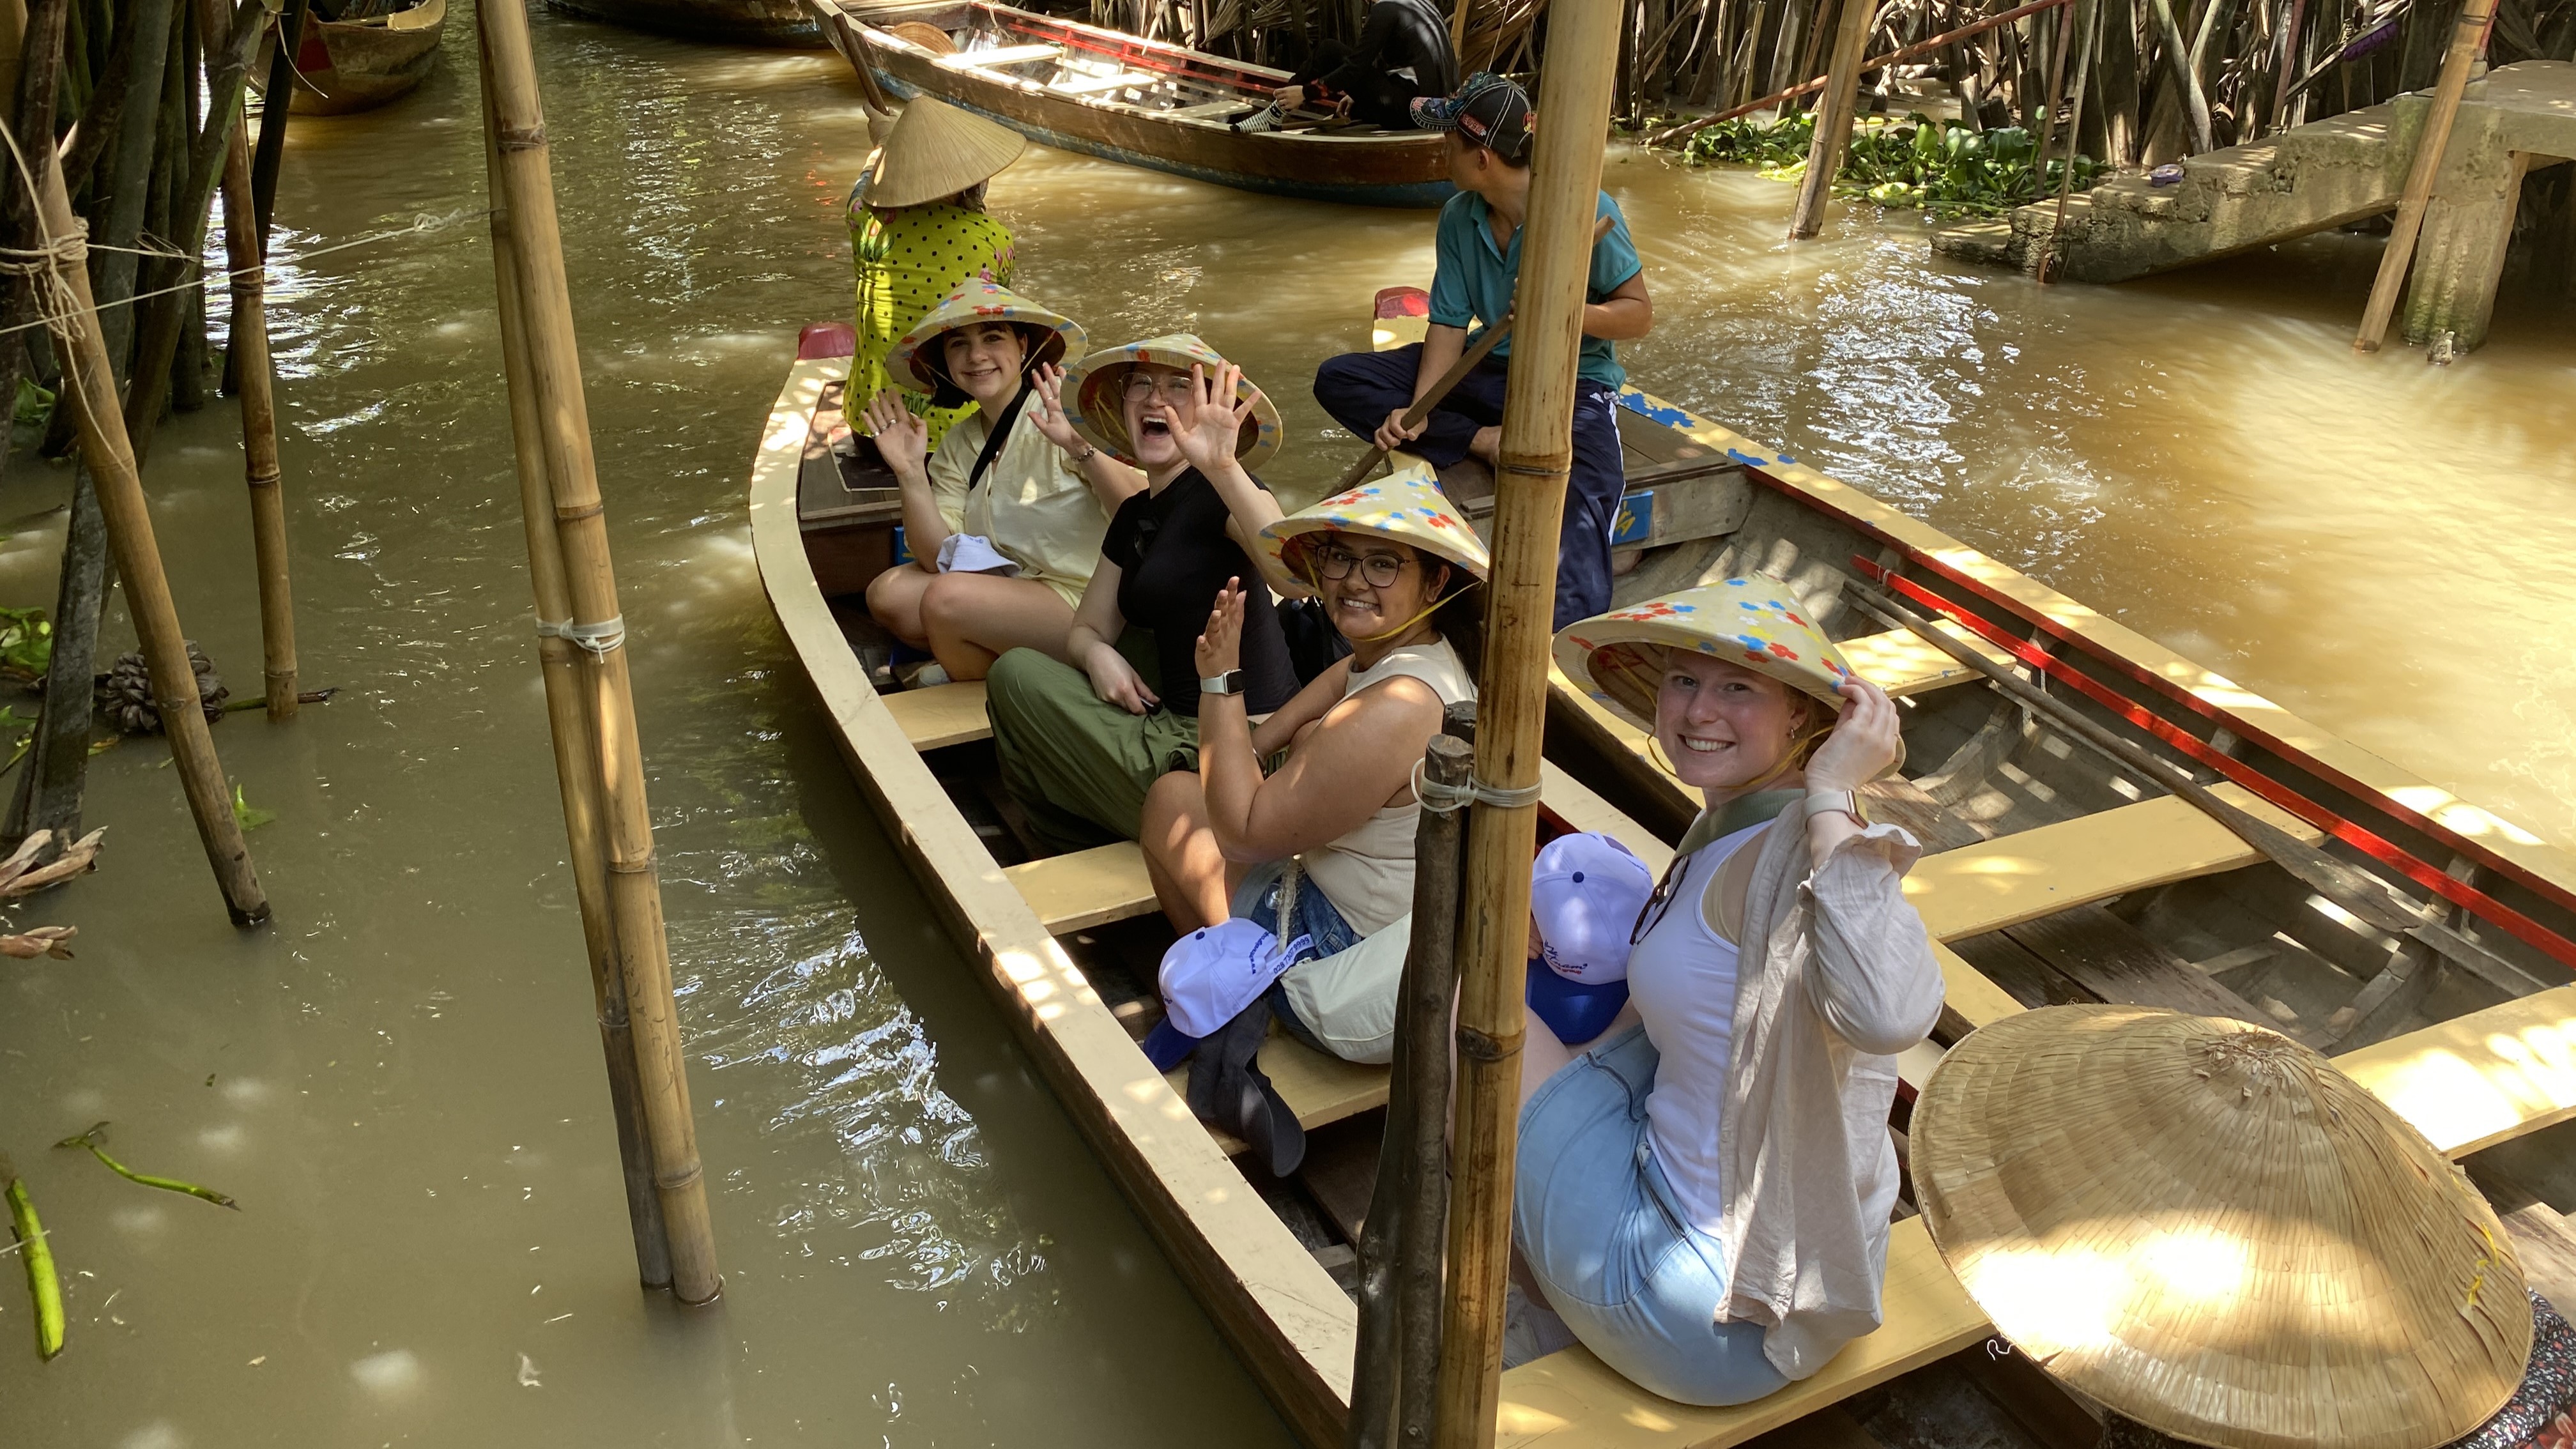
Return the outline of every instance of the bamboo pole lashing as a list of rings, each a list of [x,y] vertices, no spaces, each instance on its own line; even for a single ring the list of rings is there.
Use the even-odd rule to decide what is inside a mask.
[[[237,121],[228,140],[221,184],[231,303],[227,351],[236,371],[236,395],[241,416],[261,619],[267,716],[273,721],[291,720],[298,712],[298,672],[280,453],[275,426],[273,372],[266,319],[264,275],[251,190],[251,156],[246,124]]]
[[[527,360],[572,612],[570,637],[584,648],[618,960],[622,963],[646,1129],[671,1257],[673,1294],[686,1304],[710,1302],[721,1290],[671,982],[625,641],[597,479],[550,172],[549,150],[523,0],[480,0],[478,14],[492,91],[490,126],[499,160],[511,255],[525,326]]]
[[[2433,186],[2442,165],[2471,69],[2484,47],[2497,0],[2466,0],[2458,17],[2393,224],[2352,349],[2367,354],[2379,351],[2401,294]]]
[[[569,854],[592,983],[640,1282],[651,1289],[672,1284],[671,1258],[641,1106],[636,1054],[606,868],[595,733],[591,726],[581,650],[558,630],[539,630],[537,646]],[[536,618],[564,622],[574,616],[561,550],[526,347],[525,322],[502,191],[487,69],[484,90],[485,149],[492,206],[490,222],[506,383]]]
[[[1812,238],[1821,228],[1826,207],[1856,119],[1862,53],[1875,18],[1876,0],[1842,0],[1842,11],[1829,64],[1823,109],[1817,116],[1807,166],[1793,212],[1788,235],[1793,240]]]
[[[30,279],[47,293],[43,306],[61,345],[65,400],[73,413],[83,460],[90,470],[177,773],[196,828],[233,922],[245,926],[267,921],[271,910],[251,862],[213,744],[120,410],[115,382],[90,290],[81,231],[63,186],[59,158],[52,146],[39,146],[32,157],[12,154],[11,170],[27,165],[35,174],[46,257]],[[20,0],[4,0],[20,34],[25,22]]]
[[[1496,1430],[1523,1024],[1523,975],[1558,544],[1570,467],[1576,366],[1611,96],[1620,45],[1618,5],[1597,4],[1555,11],[1537,111],[1556,120],[1538,128],[1514,304],[1516,338],[1503,415],[1474,776],[1478,796],[1470,821],[1459,960],[1461,975],[1453,1146],[1454,1183],[1447,1223],[1447,1280],[1434,1443],[1449,1449],[1488,1449]]]

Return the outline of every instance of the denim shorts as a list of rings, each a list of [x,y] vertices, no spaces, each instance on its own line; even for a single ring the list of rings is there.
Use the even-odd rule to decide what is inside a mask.
[[[1688,1223],[1647,1143],[1645,1105],[1660,1057],[1640,1026],[1633,1026],[1565,1065],[1538,1088],[1520,1110],[1514,1213],[1514,1241],[1552,1306],[1585,1347],[1633,1383],[1672,1400],[1701,1405],[1737,1405],[1775,1392],[1790,1382],[1764,1356],[1764,1328],[1756,1323],[1715,1321],[1728,1295],[1729,1275],[1722,1243]]]
[[[1299,952],[1291,966],[1337,954],[1358,944],[1362,938],[1314,882],[1301,874],[1287,931],[1281,933],[1283,941],[1294,941],[1300,934],[1309,938],[1309,947]],[[1273,932],[1280,932],[1278,898],[1289,861],[1282,860],[1257,866],[1238,887],[1229,906],[1234,917],[1252,919]],[[1329,1056],[1335,1054],[1296,1013],[1280,983],[1274,980],[1263,998],[1287,1032],[1302,1043]]]

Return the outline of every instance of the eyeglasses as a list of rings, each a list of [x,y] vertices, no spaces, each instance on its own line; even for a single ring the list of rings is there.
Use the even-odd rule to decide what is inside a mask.
[[[1317,568],[1324,578],[1336,580],[1347,578],[1356,564],[1366,584],[1380,588],[1390,587],[1397,581],[1407,560],[1397,554],[1379,554],[1357,555],[1342,549],[1327,546],[1317,552]]]
[[[1189,398],[1193,390],[1193,379],[1187,375],[1167,375],[1161,376],[1140,372],[1131,372],[1123,382],[1123,394],[1129,400],[1149,399],[1159,393],[1176,401]]]

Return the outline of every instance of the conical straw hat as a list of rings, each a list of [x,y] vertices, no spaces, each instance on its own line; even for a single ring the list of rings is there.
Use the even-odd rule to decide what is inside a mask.
[[[1911,1118],[1912,1172],[1928,1229],[1948,1264],[2005,1338],[2067,1384],[2162,1434],[2230,1449],[2434,1449],[2480,1426],[2516,1391],[2533,1344],[2533,1316],[2519,1265],[2493,1211],[2458,1170],[2387,1106],[2316,1053],[2259,1026],[2145,1008],[2092,1005],[2036,1009],[1981,1029],[1953,1048],[1925,1086]]]
[[[1756,575],[1658,597],[1571,624],[1554,636],[1553,656],[1566,676],[1649,730],[1654,726],[1656,695],[1664,669],[1660,648],[1683,648],[1774,676],[1838,714],[1845,700],[1836,692],[1852,671],[1844,657],[1780,580]]]
[[[1135,464],[1135,452],[1124,423],[1123,392],[1127,375],[1141,364],[1158,364],[1185,372],[1195,364],[1211,376],[1226,364],[1224,358],[1195,334],[1170,334],[1093,352],[1068,368],[1061,390],[1069,424],[1085,439],[1124,463]],[[1252,415],[1242,423],[1236,458],[1247,471],[1254,470],[1277,454],[1281,446],[1281,417],[1275,405],[1245,376],[1238,381],[1236,398],[1252,400]]]
[[[1293,577],[1313,579],[1305,564],[1306,545],[1327,533],[1377,533],[1459,566],[1480,583],[1486,578],[1491,564],[1483,541],[1454,509],[1429,466],[1417,461],[1382,478],[1328,498],[1267,525],[1261,532],[1262,545]]]
[[[925,95],[909,102],[892,128],[860,200],[864,206],[888,209],[923,204],[954,195],[991,178],[1018,158],[1028,142],[1009,128]]]
[[[1015,323],[1030,340],[1022,371],[1083,356],[1087,346],[1086,332],[1075,322],[1008,289],[978,277],[968,279],[899,338],[884,360],[884,369],[900,388],[931,393],[935,407],[956,407],[967,401],[967,396],[946,373],[941,338],[954,328],[988,322]]]

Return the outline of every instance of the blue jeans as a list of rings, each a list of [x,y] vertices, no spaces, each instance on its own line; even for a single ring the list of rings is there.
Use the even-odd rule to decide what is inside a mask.
[[[1667,1398],[1698,1405],[1736,1405],[1774,1393],[1790,1382],[1765,1358],[1761,1324],[1715,1321],[1731,1282],[1722,1244],[1686,1221],[1647,1142],[1645,1104],[1660,1057],[1640,1026],[1633,1026],[1558,1070],[1520,1110],[1514,1220],[1514,1241],[1549,1301],[1584,1346],[1633,1383]]]
[[[1285,943],[1303,935],[1311,939],[1307,948],[1299,952],[1291,966],[1337,954],[1358,944],[1362,938],[1310,878],[1300,878],[1288,928],[1280,937]],[[1279,932],[1278,895],[1288,862],[1283,860],[1255,867],[1237,889],[1229,906],[1234,917],[1252,919],[1267,929]],[[1300,1042],[1328,1056],[1336,1055],[1296,1013],[1278,980],[1273,982],[1263,998],[1284,1029]]]
[[[1610,539],[1624,489],[1624,465],[1617,421],[1616,388],[1578,379],[1573,417],[1571,470],[1561,529],[1553,630],[1606,611],[1611,607]],[[1410,406],[1420,366],[1420,343],[1388,351],[1344,354],[1326,359],[1313,382],[1314,397],[1337,422],[1363,439],[1371,437],[1391,412]],[[1428,418],[1425,433],[1408,447],[1439,469],[1462,461],[1477,430],[1501,423],[1509,360],[1488,358],[1459,382]]]

